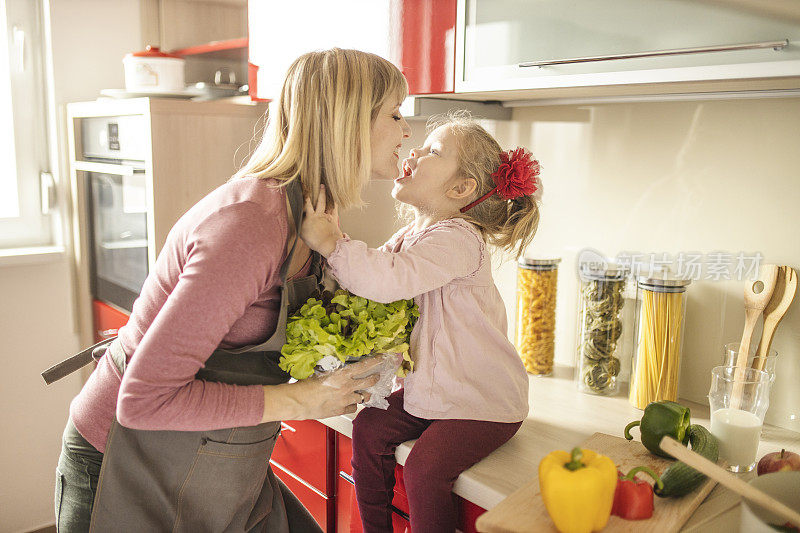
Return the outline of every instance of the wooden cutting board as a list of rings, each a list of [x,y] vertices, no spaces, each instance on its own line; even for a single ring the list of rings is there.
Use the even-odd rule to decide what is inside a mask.
[[[556,532],[555,526],[549,516],[540,494],[538,477],[533,480],[510,495],[493,508],[479,517],[476,522],[477,531],[488,533]],[[679,498],[663,498],[655,497],[654,514],[649,520],[628,521],[615,516],[611,516],[604,532],[655,531],[662,533],[677,532],[712,490],[716,482],[708,478],[704,484],[691,493]],[[581,445],[582,448],[591,449],[612,459],[620,471],[627,473],[631,468],[642,465],[648,466],[660,474],[672,461],[652,455],[638,440],[628,441],[622,438],[602,433],[595,433]],[[642,474],[643,479],[650,479]]]

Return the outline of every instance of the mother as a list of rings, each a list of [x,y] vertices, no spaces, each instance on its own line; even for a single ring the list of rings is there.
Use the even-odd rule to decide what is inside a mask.
[[[59,531],[86,531],[91,521],[92,531],[254,531],[319,530],[310,515],[267,466],[282,419],[317,419],[354,411],[365,396],[361,391],[375,383],[377,376],[355,379],[375,365],[371,360],[354,365],[334,376],[291,383],[275,363],[284,339],[285,316],[317,287],[321,261],[296,236],[301,221],[303,193],[313,195],[322,184],[328,201],[343,209],[360,203],[360,191],[369,178],[392,179],[398,175],[398,148],[411,131],[397,109],[407,93],[406,80],[392,64],[377,56],[353,50],[334,49],[300,56],[289,69],[265,136],[254,155],[237,175],[193,206],[173,227],[125,327],[99,358],[98,366],[71,405],[56,475],[56,516]]]

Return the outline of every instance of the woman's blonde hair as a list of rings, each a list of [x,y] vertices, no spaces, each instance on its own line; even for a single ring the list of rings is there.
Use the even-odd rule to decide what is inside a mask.
[[[505,250],[517,258],[521,256],[532,240],[538,226],[540,216],[537,200],[531,195],[524,196],[511,200],[505,200],[497,194],[493,194],[461,215],[466,220],[474,224],[479,230],[487,242]],[[501,162],[500,154],[503,150],[495,139],[466,111],[457,111],[431,117],[426,125],[428,133],[441,126],[447,126],[458,142],[458,176],[474,179],[477,184],[476,192],[466,201],[465,206],[488,192],[496,186],[491,176],[498,168]]]
[[[390,62],[376,55],[356,50],[334,48],[327,50],[307,53],[296,59],[288,69],[281,91],[268,119],[263,139],[247,163],[235,174],[234,179],[246,176],[277,179],[284,186],[299,178],[305,193],[315,199],[320,183],[325,184],[328,200],[342,209],[362,205],[361,190],[370,178],[371,160],[371,125],[384,102],[390,98],[404,99],[407,93],[407,83],[400,71]]]

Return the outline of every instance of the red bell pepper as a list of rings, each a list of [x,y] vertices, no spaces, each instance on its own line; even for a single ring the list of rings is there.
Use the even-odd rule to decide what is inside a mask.
[[[654,510],[654,496],[653,487],[648,482],[640,480],[635,477],[636,473],[643,471],[650,475],[655,481],[659,488],[664,487],[660,477],[649,468],[645,466],[640,466],[630,470],[626,475],[618,471],[619,478],[616,487],[611,514],[627,520],[639,520],[651,518]]]

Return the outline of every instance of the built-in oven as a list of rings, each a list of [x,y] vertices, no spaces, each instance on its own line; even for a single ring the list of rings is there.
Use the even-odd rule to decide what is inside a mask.
[[[148,273],[147,195],[146,153],[147,125],[145,115],[126,115],[126,116],[84,118],[81,123],[81,158],[73,163],[80,179],[84,180],[85,201],[87,221],[90,277],[90,288],[93,298],[130,312]]]

